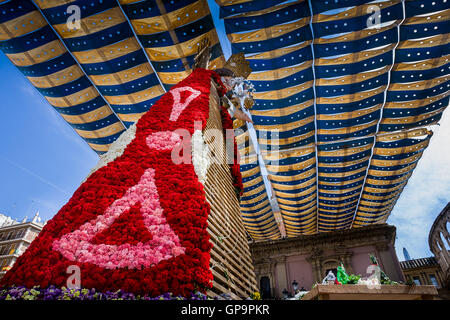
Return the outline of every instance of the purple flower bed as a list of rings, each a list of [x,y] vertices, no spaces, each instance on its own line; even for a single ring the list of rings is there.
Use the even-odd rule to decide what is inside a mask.
[[[120,290],[113,292],[108,291],[104,292],[98,292],[94,289],[69,289],[64,287],[60,288],[53,286],[46,288],[41,288],[37,285],[31,289],[20,286],[16,287],[6,288],[0,289],[0,300],[209,300],[206,295],[199,292],[191,293],[190,297],[173,296],[172,293],[166,293],[157,297],[141,296],[130,293],[124,292]]]

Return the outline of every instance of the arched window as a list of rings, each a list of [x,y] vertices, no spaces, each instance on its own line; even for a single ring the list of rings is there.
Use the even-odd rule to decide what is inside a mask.
[[[326,277],[328,275],[329,271],[332,271],[335,276],[337,276],[337,268],[339,265],[340,264],[338,260],[332,259],[325,261],[322,266],[322,278]]]

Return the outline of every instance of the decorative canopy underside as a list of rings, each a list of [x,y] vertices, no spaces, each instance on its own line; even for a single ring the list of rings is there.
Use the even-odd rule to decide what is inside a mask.
[[[233,53],[244,52],[254,72],[248,77],[255,86],[255,104],[251,111],[258,144],[256,149],[246,125],[235,120],[235,128],[240,129],[237,139],[241,156],[241,168],[245,190],[240,202],[243,221],[252,240],[263,240],[324,232],[385,222],[433,135],[428,126],[438,123],[449,102],[449,0],[375,1],[362,0],[246,1],[217,1]],[[188,0],[167,1],[157,0],[0,0],[0,48],[82,138],[99,154],[106,152],[113,141],[142,115],[168,89],[190,73],[198,43],[207,36],[213,46],[211,69],[224,65],[223,53],[207,2]],[[74,4],[81,8],[80,29],[70,31],[66,24],[68,17],[67,8]],[[267,170],[272,195],[278,203],[279,212],[274,212],[262,174],[262,166]],[[261,158],[254,152],[259,149]]]

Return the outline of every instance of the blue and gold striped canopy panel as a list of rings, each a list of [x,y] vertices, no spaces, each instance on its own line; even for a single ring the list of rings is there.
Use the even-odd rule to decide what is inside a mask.
[[[109,104],[98,88],[94,85],[57,35],[37,7],[30,0],[18,0],[14,1],[3,1],[0,5],[0,48],[17,68],[24,74],[32,84],[91,147],[95,151],[100,154],[106,152],[113,141],[126,129],[124,124]]]
[[[187,76],[190,72],[199,42],[207,36],[213,46],[211,68],[223,66],[224,58],[206,1],[165,1],[67,0],[11,0],[0,2],[1,29],[0,48],[75,130],[99,154],[106,152],[113,141],[127,128],[139,119],[167,89]],[[73,5],[80,9],[79,27],[73,28],[67,23],[70,19]]]
[[[429,142],[432,135],[429,125],[437,124],[449,102],[449,48],[448,41],[450,12],[447,0],[375,1],[335,0],[270,1],[217,0],[233,53],[244,51],[253,71],[249,78],[255,86],[255,106],[250,110],[260,149],[288,237],[320,232],[324,232],[385,222]]]
[[[147,59],[144,51],[135,37],[129,21],[125,16],[118,2],[114,0],[88,0],[58,1],[34,0],[44,16],[80,65],[127,128],[141,117],[161,95],[165,92]],[[79,28],[70,29],[67,24],[69,7],[75,5],[80,8],[81,18],[79,22]]]
[[[281,237],[278,225],[268,197],[263,177],[261,173],[261,167],[246,125],[239,120],[235,120],[233,124],[236,129],[236,142],[238,146],[240,161],[240,167],[242,176],[242,180],[244,188],[244,192],[240,199],[241,213],[244,225],[250,237],[255,241],[269,239],[277,239]]]
[[[212,47],[210,67],[214,69],[222,66],[225,62],[219,40],[208,5],[207,0],[172,0],[168,1],[158,0],[120,0],[124,12],[131,23],[138,38],[146,52],[165,88],[168,89],[182,80],[190,73],[199,44],[203,39],[208,38]]]
[[[262,154],[265,160],[265,165],[274,195],[277,199],[286,234],[288,237],[314,233],[317,223],[317,216],[316,195],[317,193],[315,165],[316,167],[316,158],[314,146],[310,146],[291,150],[270,151]],[[303,212],[301,216],[296,213]]]

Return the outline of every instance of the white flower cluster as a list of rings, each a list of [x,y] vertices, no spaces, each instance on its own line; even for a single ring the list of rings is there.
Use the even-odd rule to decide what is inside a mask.
[[[229,80],[232,82],[231,85],[233,88],[233,96],[237,97],[239,99],[241,108],[244,109],[245,107],[244,103],[246,98],[251,98],[253,93],[255,92],[255,90],[254,86],[249,80],[245,79],[242,77],[236,77]]]
[[[207,145],[204,141],[202,131],[200,130],[195,130],[192,136],[192,162],[194,166],[195,173],[197,174],[199,180],[203,185],[206,181],[207,177],[207,172],[210,164],[210,160],[209,149]]]
[[[117,140],[112,143],[110,147],[106,153],[100,156],[100,159],[95,167],[91,171],[84,181],[93,173],[102,167],[113,161],[118,157],[122,155],[127,145],[135,138],[136,130],[136,123],[129,127],[126,131],[121,134]]]
[[[376,278],[378,277],[370,277],[366,279],[359,279],[357,283],[359,285],[365,285],[369,287],[369,288],[373,287],[377,287],[381,285],[380,281]]]

